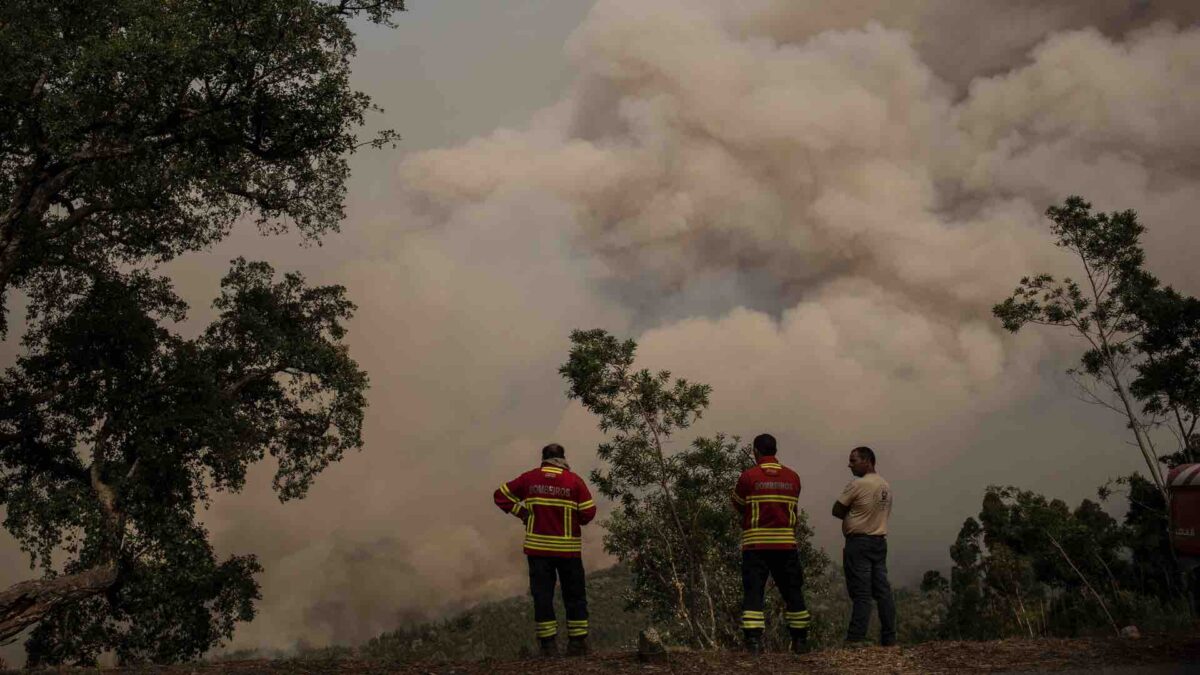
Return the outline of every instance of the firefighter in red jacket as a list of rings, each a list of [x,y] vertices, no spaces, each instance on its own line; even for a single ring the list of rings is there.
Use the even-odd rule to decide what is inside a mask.
[[[795,529],[797,522],[798,497],[801,489],[800,480],[796,472],[776,462],[776,439],[769,434],[760,434],[753,441],[756,466],[742,472],[732,496],[734,506],[741,517],[743,597],[742,624],[747,651],[761,653],[761,637],[765,628],[764,595],[768,575],[773,578],[783,597],[786,607],[785,618],[792,640],[792,651],[799,654],[809,651],[807,639],[811,617],[806,608],[803,592],[803,572],[798,555]]]
[[[556,576],[562,587],[563,601],[567,615],[568,655],[585,655],[588,651],[588,614],[584,572],[581,556],[581,528],[596,516],[596,507],[589,490],[582,478],[569,470],[563,446],[555,443],[542,448],[542,465],[500,486],[494,493],[494,501],[500,509],[517,517],[525,524],[524,549],[528,562],[531,594],[533,598],[535,630],[543,657],[557,655],[556,639],[559,630],[553,604]]]

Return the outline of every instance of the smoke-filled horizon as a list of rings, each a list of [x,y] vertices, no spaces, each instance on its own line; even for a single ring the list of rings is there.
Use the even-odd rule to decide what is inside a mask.
[[[1062,373],[1082,348],[1063,336],[1034,329],[1008,336],[989,312],[1026,273],[1072,271],[1071,261],[1052,245],[1043,211],[1074,193],[1102,210],[1134,208],[1149,229],[1145,241],[1151,270],[1186,293],[1200,293],[1192,215],[1200,206],[1200,4],[1153,0],[853,0],[835,3],[787,0],[598,0],[587,11],[546,17],[570,36],[552,44],[562,63],[535,66],[537,13],[521,18],[530,34],[489,37],[521,67],[509,71],[519,92],[536,90],[523,71],[554,85],[537,110],[491,131],[484,111],[506,99],[482,64],[475,92],[441,109],[419,101],[412,131],[406,130],[407,66],[393,76],[388,61],[413,51],[387,48],[388,35],[369,33],[356,75],[418,151],[359,158],[345,230],[318,250],[296,251],[239,235],[205,258],[171,265],[200,322],[227,260],[237,254],[266,257],[279,268],[299,267],[317,282],[346,284],[359,309],[347,340],[371,379],[365,449],[328,470],[304,502],[280,506],[269,492],[268,466],[252,474],[245,494],[220,498],[205,517],[219,551],[258,554],[265,568],[259,618],[238,630],[232,648],[358,643],[408,620],[433,618],[480,601],[526,592],[519,528],[490,504],[494,486],[535,465],[540,446],[557,440],[580,474],[593,467],[600,435],[591,416],[567,400],[556,368],[566,359],[571,329],[599,327],[639,342],[639,365],[712,385],[712,405],[694,434],[777,435],[781,461],[798,470],[817,541],[836,556],[841,538],[828,509],[849,476],[845,456],[854,445],[872,445],[896,496],[889,559],[895,581],[910,584],[926,569],[949,567],[947,548],[990,484],[1015,484],[1077,503],[1108,478],[1139,469],[1120,420],[1075,399]],[[428,143],[411,135],[445,117],[458,105],[475,133]],[[585,561],[590,570],[609,564],[596,524],[585,530]],[[24,572],[12,545],[10,578]],[[399,21],[422,21],[421,4]]]

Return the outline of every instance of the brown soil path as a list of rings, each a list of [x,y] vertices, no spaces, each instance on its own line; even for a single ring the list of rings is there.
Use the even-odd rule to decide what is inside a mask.
[[[384,663],[353,660],[315,660],[249,661],[178,665],[167,668],[123,669],[104,673],[159,672],[204,675],[211,673],[258,675],[326,673],[394,673],[398,675],[653,675],[746,675],[895,673],[899,674],[1012,673],[1069,671],[1093,673],[1116,672],[1200,672],[1200,634],[1182,638],[1150,637],[1139,640],[1099,639],[1074,639],[1008,640],[988,642],[936,642],[899,648],[830,649],[799,657],[782,654],[769,654],[758,657],[729,652],[673,652],[667,664],[642,664],[630,653],[600,654],[581,659],[492,660],[476,662],[438,663]]]

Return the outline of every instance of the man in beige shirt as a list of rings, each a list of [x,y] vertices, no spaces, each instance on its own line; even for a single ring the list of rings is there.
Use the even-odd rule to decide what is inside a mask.
[[[866,641],[872,598],[877,605],[881,627],[881,646],[892,646],[896,645],[896,629],[895,606],[886,570],[887,545],[886,534],[893,498],[889,484],[875,470],[875,453],[868,447],[860,446],[850,452],[849,467],[855,478],[849,483],[833,506],[833,515],[842,520],[842,530],[846,540],[843,552],[843,566],[847,589],[853,604],[846,640],[847,644],[860,644]]]

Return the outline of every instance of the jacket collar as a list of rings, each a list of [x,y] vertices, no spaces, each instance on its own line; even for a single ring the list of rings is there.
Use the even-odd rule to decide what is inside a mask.
[[[556,474],[560,474],[565,470],[569,470],[569,466],[565,460],[561,458],[552,458],[549,460],[544,460],[540,466],[540,470]]]

